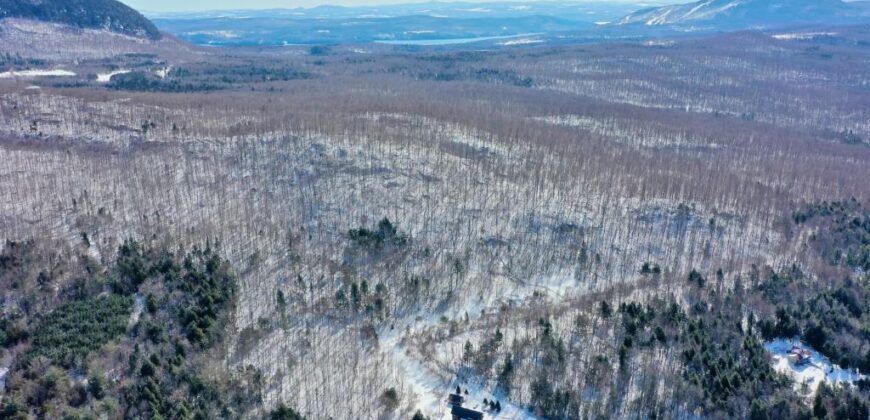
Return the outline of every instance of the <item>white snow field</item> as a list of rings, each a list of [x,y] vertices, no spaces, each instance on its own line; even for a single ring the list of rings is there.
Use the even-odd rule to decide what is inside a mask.
[[[41,69],[31,69],[33,70],[10,71],[0,73],[0,79],[21,78],[51,77],[69,77],[76,76],[76,73],[67,70],[59,69],[53,69],[49,70]]]

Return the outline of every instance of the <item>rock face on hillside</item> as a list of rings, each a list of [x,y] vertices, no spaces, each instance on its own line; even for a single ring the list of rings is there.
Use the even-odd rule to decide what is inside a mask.
[[[760,26],[765,27],[784,26],[805,23],[823,23],[828,24],[856,22],[862,14],[858,7],[839,0],[703,0],[692,3],[666,6],[641,10],[625,17],[619,24],[625,25],[638,24],[649,25],[700,26],[726,30]]]
[[[16,18],[0,19],[0,57],[6,54],[49,63],[73,62],[83,60],[108,58],[129,54],[153,54],[173,62],[200,55],[203,51],[198,51],[190,45],[165,34],[159,39],[132,36],[100,29],[80,28],[64,24]],[[0,67],[1,71],[7,71],[8,61]]]
[[[18,18],[58,23],[83,28],[104,29],[110,31],[133,36],[154,39],[159,39],[161,34],[154,24],[135,10],[115,0],[0,0],[0,18]]]

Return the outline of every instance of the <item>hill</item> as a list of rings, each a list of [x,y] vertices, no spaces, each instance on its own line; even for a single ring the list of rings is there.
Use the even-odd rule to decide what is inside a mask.
[[[628,15],[619,22],[620,25],[677,26],[697,26],[723,30],[756,27],[770,27],[812,23],[836,24],[841,23],[851,23],[861,19],[861,7],[838,0],[702,0],[692,3],[644,9]]]
[[[122,34],[153,39],[159,39],[161,34],[154,24],[135,10],[115,0],[0,0],[0,18],[19,18],[64,24],[82,28],[91,28],[104,29]]]

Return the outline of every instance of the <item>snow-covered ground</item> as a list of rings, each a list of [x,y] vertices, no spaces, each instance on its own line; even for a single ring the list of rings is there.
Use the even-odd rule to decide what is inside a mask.
[[[484,412],[484,419],[524,420],[537,418],[532,413],[498,396],[494,395],[485,388],[477,384],[458,384],[463,392],[468,391],[468,395],[464,395],[466,400],[463,407],[478,411]],[[485,411],[482,406],[484,399],[490,400],[497,399],[501,405],[502,410],[498,412]],[[450,407],[446,407],[446,403],[441,403],[445,406],[444,415],[439,419],[448,420],[453,419],[450,415]],[[456,384],[451,387],[444,390],[446,392],[455,391]]]
[[[856,370],[843,369],[833,363],[823,355],[799,340],[783,339],[778,339],[765,344],[765,349],[773,355],[773,367],[778,372],[783,373],[794,379],[794,388],[799,392],[806,392],[807,397],[814,395],[820,383],[825,382],[840,384],[850,384],[867,377]],[[798,367],[788,361],[788,355],[794,345],[810,351],[812,355],[810,363]]]
[[[33,70],[10,71],[0,73],[0,79],[6,79],[19,77],[22,78],[47,77],[63,77],[76,76],[76,73],[67,70],[59,69],[53,69],[49,70],[41,69],[31,69]]]
[[[154,71],[155,74],[162,79],[165,79],[169,73],[172,69],[172,66],[167,66],[162,68],[161,68]]]
[[[408,380],[413,391],[416,395],[417,406],[427,414],[445,414],[441,396],[446,397],[449,384],[429,370],[419,362],[408,355],[407,350],[402,344],[397,332],[393,331],[386,335],[381,343],[392,355],[399,368],[404,372],[404,378]]]
[[[143,296],[137,293],[134,300],[134,307],[128,325],[129,328],[131,328],[137,324],[140,318],[144,308],[145,301]]]
[[[446,397],[459,386],[463,392],[468,392],[463,407],[484,412],[484,419],[522,420],[535,418],[531,412],[500,397],[495,395],[483,384],[478,383],[458,382],[452,372],[435,372],[413,357],[413,353],[403,344],[399,327],[383,332],[381,343],[385,351],[389,352],[396,363],[403,373],[403,377],[410,383],[410,387],[416,395],[415,404],[425,415],[434,420],[448,420],[452,419]],[[404,328],[405,334],[410,335],[436,322],[435,316],[419,319]],[[502,409],[498,414],[484,411],[483,404],[484,399],[490,400],[495,399],[500,402]]]
[[[110,82],[113,76],[123,74],[130,73],[130,70],[123,69],[117,70],[110,72],[105,73],[101,73],[97,75],[97,83],[106,83]]]

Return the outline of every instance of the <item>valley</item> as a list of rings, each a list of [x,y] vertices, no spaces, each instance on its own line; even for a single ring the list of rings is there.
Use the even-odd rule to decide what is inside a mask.
[[[450,419],[458,404],[492,419],[655,418],[867,418],[870,365],[870,27],[850,22],[693,33],[659,32],[586,42],[554,41],[556,32],[543,31],[467,43],[427,44],[461,37],[419,34],[397,43],[357,42],[208,46],[209,40],[165,33],[159,39],[18,17],[0,19],[0,284],[1,418],[89,418]],[[810,372],[788,358],[791,344],[814,355]],[[196,21],[202,25],[243,14],[228,12]],[[337,8],[329,19],[358,19]]]

